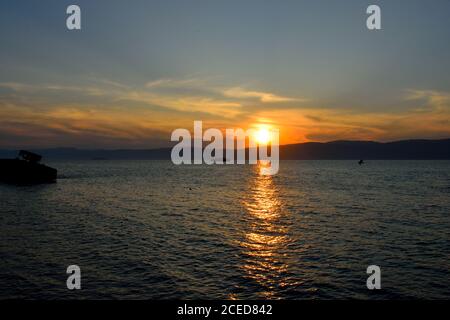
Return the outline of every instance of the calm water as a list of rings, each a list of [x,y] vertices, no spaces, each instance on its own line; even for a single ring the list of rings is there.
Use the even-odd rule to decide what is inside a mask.
[[[450,161],[370,161],[359,167],[355,161],[281,161],[279,174],[273,177],[260,175],[258,166],[175,166],[167,161],[80,161],[49,163],[58,168],[61,178],[57,184],[22,187],[0,185],[0,298],[119,298],[140,299],[197,298],[244,299],[249,298],[328,299],[359,298],[363,299],[450,298]],[[377,292],[366,290],[366,267],[372,264],[380,266],[382,271],[382,290]],[[72,264],[80,266],[82,274],[82,291],[66,290],[66,267]]]

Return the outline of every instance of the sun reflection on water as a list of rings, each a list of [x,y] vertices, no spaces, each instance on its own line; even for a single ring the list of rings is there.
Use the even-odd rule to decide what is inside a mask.
[[[281,290],[286,287],[294,284],[289,276],[286,248],[290,241],[288,233],[289,225],[283,222],[285,216],[281,202],[278,194],[279,191],[273,181],[273,176],[261,174],[263,167],[259,166],[255,166],[256,173],[250,184],[248,196],[243,202],[244,206],[247,211],[249,224],[246,230],[244,238],[240,244],[245,263],[242,267],[248,279],[254,282],[261,287],[260,295],[264,298],[278,298]]]

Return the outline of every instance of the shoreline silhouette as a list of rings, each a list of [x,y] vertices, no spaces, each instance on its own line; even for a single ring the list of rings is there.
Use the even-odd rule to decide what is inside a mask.
[[[285,145],[280,145],[280,160],[354,160],[359,161],[360,159],[369,160],[446,160],[450,159],[450,139],[442,139],[440,140],[405,140],[390,142],[354,141],[310,142]],[[47,148],[41,149],[27,148],[32,152],[40,154],[48,160],[140,160],[170,160],[171,147],[166,148],[148,149],[95,149],[61,148]],[[0,158],[14,158],[18,150],[4,149],[0,149]]]

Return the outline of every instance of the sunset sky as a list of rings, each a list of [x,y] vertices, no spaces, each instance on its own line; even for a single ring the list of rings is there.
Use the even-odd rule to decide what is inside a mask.
[[[204,120],[204,127],[227,128],[245,128],[266,124],[280,129],[281,144],[310,141],[367,140],[387,141],[405,139],[450,137],[450,0],[418,1],[250,1],[173,0],[159,1],[39,1],[5,0],[0,3],[0,148],[78,147],[83,148],[150,148],[170,145],[170,132],[177,128],[193,129],[193,120]],[[67,31],[65,9],[70,4],[78,4],[82,11],[82,31]],[[376,3],[382,8],[382,31],[369,31],[366,27],[366,7]]]

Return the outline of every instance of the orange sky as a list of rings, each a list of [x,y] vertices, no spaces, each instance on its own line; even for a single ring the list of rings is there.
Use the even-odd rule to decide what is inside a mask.
[[[148,83],[141,88],[131,88],[117,84],[86,87],[70,87],[51,85],[28,85],[16,83],[0,83],[0,87],[9,92],[8,99],[2,99],[0,111],[1,134],[12,137],[10,142],[6,140],[1,141],[2,147],[26,147],[30,146],[45,147],[72,146],[79,147],[116,147],[149,148],[169,145],[171,131],[177,128],[186,128],[193,131],[193,120],[202,120],[205,128],[250,128],[264,126],[280,129],[280,144],[286,144],[310,141],[355,140],[377,140],[382,141],[415,138],[444,138],[450,136],[450,94],[444,92],[412,90],[402,92],[401,100],[411,105],[408,109],[391,112],[359,111],[355,108],[331,108],[317,106],[313,98],[293,97],[256,89],[209,87],[204,80],[164,80]],[[204,91],[203,95],[179,93],[200,85]]]

